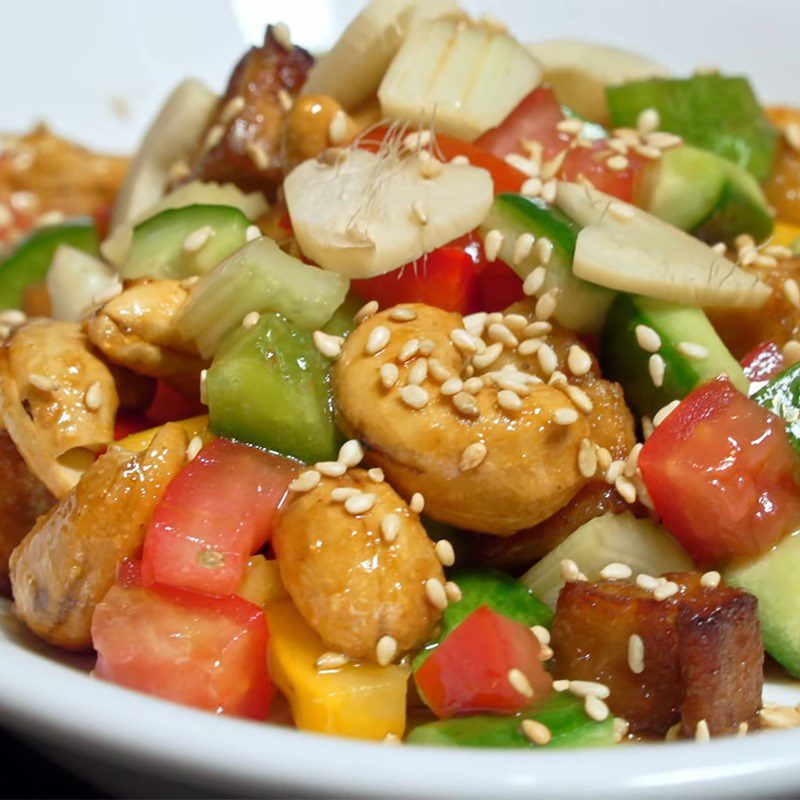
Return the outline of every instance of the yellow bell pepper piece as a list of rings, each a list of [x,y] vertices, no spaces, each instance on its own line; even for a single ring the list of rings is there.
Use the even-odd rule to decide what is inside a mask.
[[[268,602],[266,610],[269,627],[269,664],[272,678],[289,701],[295,725],[302,730],[381,741],[389,734],[403,736],[406,720],[406,702],[409,668],[401,665],[349,664],[336,669],[318,671],[315,661],[327,650],[322,641],[305,621],[291,601]]]
[[[261,555],[255,555],[248,560],[242,581],[237,590],[236,594],[246,600],[263,608],[268,602],[286,599],[288,596],[281,580],[276,559],[267,559]]]
[[[189,439],[198,435],[205,444],[216,438],[208,429],[208,415],[201,415],[174,422],[183,428]],[[152,441],[160,426],[132,434],[114,443],[115,445],[131,452],[138,452],[146,448]]]
[[[775,222],[772,239],[769,244],[781,245],[789,247],[793,245],[795,241],[800,240],[800,225],[782,221],[778,219]]]

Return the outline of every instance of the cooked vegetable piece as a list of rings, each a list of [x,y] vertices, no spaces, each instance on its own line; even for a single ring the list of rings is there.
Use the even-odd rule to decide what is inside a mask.
[[[300,329],[312,330],[323,326],[342,303],[348,290],[349,281],[337,274],[317,269],[282,251],[273,240],[262,237],[250,242],[219,265],[193,288],[190,299],[181,317],[182,332],[185,339],[195,339],[203,357],[212,357],[225,333],[238,327],[245,316],[252,312],[278,312]]]
[[[572,263],[580,227],[557,208],[550,207],[541,200],[518,195],[502,194],[496,197],[491,212],[480,228],[484,237],[492,229],[499,230],[503,237],[498,257],[510,267],[523,279],[542,263],[538,249],[534,247],[530,253],[520,260],[516,255],[516,243],[521,235],[532,235],[536,240],[545,238],[554,246],[547,262],[543,282],[538,295],[553,290],[557,291],[561,300],[556,306],[554,316],[562,325],[585,334],[599,333],[615,292],[574,277]]]
[[[778,217],[776,224],[776,239],[780,238],[780,228],[785,227],[789,241],[780,241],[776,243],[789,245],[800,236],[800,232],[797,228],[800,223],[800,163],[800,153],[789,141],[793,125],[800,123],[800,108],[785,106],[774,106],[765,108],[769,121],[778,128],[781,134],[778,144],[776,156],[771,173],[765,185],[765,192]],[[788,233],[794,227],[793,235]]]
[[[637,208],[581,184],[558,182],[556,205],[583,228],[578,236],[573,261],[573,272],[576,276],[609,288],[670,301],[698,305],[761,307],[770,295],[770,289],[753,274],[734,264],[691,236]]]
[[[537,749],[541,747],[564,748],[608,746],[619,740],[614,731],[614,720],[610,717],[602,721],[596,721],[588,717],[584,709],[582,700],[560,692],[550,696],[518,716],[479,715],[439,721],[418,726],[412,730],[407,739],[408,744],[435,746],[451,746],[497,748],[528,748]],[[551,734],[551,740],[543,745],[534,744],[522,731],[522,720],[531,719],[543,724]]]
[[[774,341],[768,341],[756,347],[741,359],[741,364],[744,374],[751,383],[751,393],[753,390],[752,383],[766,382],[780,374],[786,367],[786,360],[781,350]]]
[[[60,224],[39,228],[33,231],[0,261],[0,309],[22,308],[25,289],[37,283],[44,281],[55,252],[60,245],[67,245],[87,253],[93,254],[97,252],[97,235],[94,222],[88,219],[78,218]]]
[[[317,666],[318,660],[331,653],[290,601],[268,602],[267,615],[270,628],[269,659],[271,674],[277,686],[289,701],[294,723],[301,730],[382,741],[388,734],[402,737],[406,724],[406,699],[409,668],[403,664],[378,665],[365,662],[348,662],[333,666]]]
[[[288,596],[281,580],[277,560],[273,559],[268,559],[259,554],[251,557],[246,562],[242,581],[236,589],[236,595],[258,606],[266,609],[268,603],[285,600]]]
[[[769,236],[773,227],[773,218],[766,199],[756,179],[742,168],[719,155],[685,145],[665,152],[658,160],[649,163],[640,173],[634,186],[634,204],[674,226],[690,232],[710,243],[722,241],[732,244],[738,234],[746,233],[761,241]]]
[[[83,251],[62,243],[56,249],[46,275],[46,285],[53,319],[79,322],[90,308],[98,302],[98,298],[104,298],[122,290],[121,284],[115,271],[101,260]]]
[[[750,556],[767,550],[800,525],[800,458],[789,442],[783,421],[735,389],[727,379],[721,378],[700,386],[685,398],[654,431],[640,453],[638,463],[650,496],[665,525],[698,564],[707,564],[738,556]]]
[[[39,636],[50,643],[66,649],[83,650],[91,646],[90,626],[94,609],[114,583],[118,566],[124,559],[134,557],[140,552],[146,527],[154,508],[169,482],[183,464],[186,441],[184,433],[176,426],[166,425],[145,452],[133,455],[117,449],[111,449],[94,462],[74,489],[39,520],[11,556],[10,566],[15,614]]]
[[[134,229],[130,253],[119,271],[124,279],[146,277],[179,279],[205,274],[245,244],[249,219],[237,209],[230,206],[210,205],[191,205],[176,209],[167,209],[137,225]]]
[[[534,58],[510,34],[484,23],[451,17],[425,22],[411,29],[380,84],[378,95],[382,111],[389,119],[410,121],[415,124],[435,122],[437,129],[471,142],[490,128],[499,124],[524,96],[540,82],[541,70]],[[503,91],[497,92],[498,81],[502,81]]]
[[[629,722],[633,731],[662,735],[679,720],[683,736],[693,737],[698,723],[705,720],[712,735],[735,733],[742,722],[753,723],[760,708],[763,677],[763,646],[759,630],[755,597],[723,585],[712,588],[701,585],[699,573],[667,573],[664,578],[675,583],[678,591],[664,600],[628,581],[567,582],[559,598],[551,638],[554,655],[552,671],[555,678],[601,682],[611,690],[607,702],[613,712]],[[639,637],[642,649],[631,645],[631,637]]]
[[[225,596],[233,594],[242,579],[248,557],[260,549],[270,536],[275,515],[286,497],[288,486],[297,473],[297,464],[285,458],[225,439],[216,439],[205,446],[173,479],[154,510],[145,536],[142,560],[142,585],[147,588],[155,584],[195,590],[210,595]]]
[[[623,385],[628,403],[637,415],[653,417],[657,411],[671,401],[683,398],[699,385],[724,374],[740,391],[747,393],[750,385],[739,364],[729,352],[711,325],[702,309],[655,299],[620,293],[610,308],[602,334],[601,349],[604,374]]]
[[[419,519],[388,482],[374,483],[363,469],[350,469],[340,478],[325,478],[309,491],[294,493],[277,520],[272,540],[284,585],[301,614],[331,650],[356,658],[379,663],[394,661],[402,654],[420,647],[430,636],[441,615],[441,600],[446,602],[442,567]],[[331,494],[336,489],[356,490],[354,506]],[[394,519],[393,540],[384,539],[384,518]]]
[[[749,82],[745,77],[714,75],[695,75],[686,79],[657,78],[608,87],[606,93],[613,124],[618,127],[635,127],[638,115],[645,109],[652,108],[659,112],[661,130],[681,135],[686,142],[716,153],[745,168],[759,180],[766,179],[772,165],[778,135],[768,121],[752,90]]]
[[[377,154],[361,149],[346,150],[336,165],[325,158],[308,160],[293,170],[284,182],[284,192],[293,230],[303,253],[323,268],[354,278],[369,278],[392,271],[473,230],[482,220],[491,204],[492,180],[486,171],[472,165],[432,162],[433,154],[427,149],[409,152],[402,149],[398,140]]]
[[[753,399],[761,406],[784,419],[789,439],[800,454],[800,364],[795,364],[774,378],[754,395]]]
[[[624,563],[629,565],[635,573],[658,575],[667,571],[686,571],[692,569],[692,562],[685,553],[665,531],[649,519],[637,519],[629,513],[602,515],[587,522],[576,530],[523,575],[520,581],[552,608],[556,607],[559,593],[566,582],[561,567],[562,560],[573,560],[589,580],[597,580],[602,569],[610,563]]]
[[[536,701],[543,699],[552,692],[552,680],[542,664],[542,646],[528,626],[492,611],[487,605],[481,605],[455,627],[414,673],[416,686],[422,699],[439,718],[479,712],[512,713],[520,711]]]
[[[111,223],[112,230],[135,219],[160,200],[171,179],[171,170],[181,162],[186,163],[197,147],[218,100],[217,96],[198,79],[186,79],[176,86],[164,102],[151,123],[140,144],[124,182],[116,198]]]
[[[785,538],[769,551],[750,559],[736,561],[724,570],[725,581],[752,594],[758,599],[758,613],[765,647],[768,653],[796,677],[800,677],[800,629],[797,624],[800,613],[800,595],[797,578],[800,567],[800,537],[796,534]]]
[[[215,439],[208,429],[208,415],[201,415],[177,421],[173,423],[183,429],[188,441],[195,437],[199,437],[204,445]],[[137,452],[146,448],[151,442],[162,426],[143,429],[131,433],[122,438],[115,441],[115,446],[122,448],[130,452]]]
[[[216,713],[264,720],[274,692],[267,669],[268,632],[264,611],[239,597],[210,597],[190,591],[164,587],[142,588],[137,564],[127,564],[115,585],[98,605],[92,620],[92,641],[99,655],[94,673],[99,678],[169,700]]]
[[[207,374],[205,386],[211,429],[214,433],[263,447],[305,461],[334,459],[342,440],[334,421],[329,377],[330,361],[316,349],[311,333],[296,327],[279,314],[265,313],[253,328],[232,330],[224,340]]]

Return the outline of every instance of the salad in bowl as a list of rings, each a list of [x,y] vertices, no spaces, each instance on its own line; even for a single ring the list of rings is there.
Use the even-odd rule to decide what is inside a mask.
[[[43,128],[5,137],[0,157],[0,508],[0,578],[21,624],[54,648],[96,654],[93,677],[207,711],[346,737],[429,746],[533,749],[616,745],[633,740],[708,739],[800,725],[800,710],[762,697],[765,658],[800,675],[800,109],[761,106],[747,77],[708,71],[682,77],[639,55],[577,41],[523,42],[494,18],[471,19],[455,2],[374,1],[365,7],[324,57],[314,58],[277,22],[235,65],[221,97],[193,78],[172,90],[131,160],[87,151]]]

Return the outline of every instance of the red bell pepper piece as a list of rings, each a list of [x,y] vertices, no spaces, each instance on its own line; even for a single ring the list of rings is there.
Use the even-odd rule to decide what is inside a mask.
[[[552,693],[552,680],[544,668],[541,658],[541,645],[530,629],[523,624],[496,613],[486,606],[480,606],[455,628],[426,660],[415,674],[416,684],[425,702],[438,717],[443,718],[461,714],[481,712],[515,713]],[[519,669],[534,692],[529,696],[519,691],[509,673]]]
[[[147,587],[157,584],[180,587],[218,596],[232,595],[242,580],[247,559],[269,539],[274,516],[286,496],[289,484],[298,471],[297,463],[254,447],[219,438],[205,445],[197,456],[176,475],[156,507],[145,537],[142,564],[142,584]]]
[[[263,610],[239,597],[214,598],[188,591],[161,587],[145,588],[140,585],[138,564],[129,563],[121,569],[118,581],[96,608],[92,623],[92,639],[98,654],[95,675],[100,678],[175,702],[214,712],[263,720],[266,716],[274,691],[267,670],[268,627]]]
[[[735,389],[725,377],[703,385],[688,395],[647,440],[639,456],[639,467],[651,498],[665,525],[698,564],[707,564],[738,556],[754,555],[766,550],[800,526],[800,460],[788,441],[784,422]]]
[[[773,340],[761,344],[747,354],[741,361],[745,375],[751,382],[768,381],[786,368],[786,361],[781,350]]]

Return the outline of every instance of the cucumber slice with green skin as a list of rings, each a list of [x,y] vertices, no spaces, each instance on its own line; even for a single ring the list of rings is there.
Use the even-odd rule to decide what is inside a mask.
[[[800,617],[800,585],[797,580],[800,573],[800,531],[783,540],[770,551],[749,562],[733,565],[723,571],[726,582],[749,592],[758,599],[758,612],[765,650],[795,676],[800,678],[800,626],[797,622]]]
[[[800,453],[800,363],[794,365],[778,375],[752,397],[758,403],[777,415],[783,417],[786,422],[788,436],[795,449]]]
[[[245,316],[252,311],[280,313],[299,329],[310,331],[321,328],[328,322],[347,295],[349,280],[338,274],[306,264],[281,250],[275,242],[265,236],[248,243],[216,267],[195,286],[181,318],[182,335],[187,339],[194,339],[202,356],[209,357],[214,354],[221,339],[229,331],[237,327]]]
[[[230,206],[214,205],[191,205],[186,207],[165,210],[134,227],[131,250],[120,271],[122,277],[128,279],[144,277],[178,279],[205,274],[246,243],[246,230],[251,223],[242,212]],[[187,250],[184,245],[193,232],[208,228],[211,232],[206,241],[197,250]]]
[[[577,237],[581,228],[559,209],[549,206],[539,199],[513,194],[500,194],[495,199],[489,215],[481,227],[482,236],[494,228],[502,232],[503,240],[498,257],[504,262],[523,280],[539,263],[535,250],[518,264],[514,262],[515,243],[519,235],[530,232],[537,239],[545,237],[553,244],[553,251],[546,268],[545,281],[539,294],[558,288],[562,302],[557,303],[554,315],[557,321],[566,327],[584,334],[594,334],[600,331],[615,292],[577,278],[571,270]]]
[[[441,632],[437,639],[427,645],[418,653],[413,662],[412,668],[415,673],[433,652],[462,621],[480,606],[485,605],[495,612],[528,626],[539,625],[549,628],[552,621],[552,613],[549,607],[536,597],[530,589],[500,571],[484,568],[456,570],[449,577],[461,588],[462,598],[459,602],[451,602],[444,611],[441,622]]]
[[[523,714],[516,716],[477,715],[438,721],[413,728],[407,739],[407,743],[428,746],[446,746],[500,748],[560,748],[609,746],[615,744],[614,720],[611,716],[601,722],[594,721],[586,714],[581,700],[566,693],[557,693],[533,706]],[[523,734],[521,724],[524,719],[533,719],[543,724],[550,730],[552,738],[547,745],[536,745]]]
[[[252,444],[307,462],[335,459],[343,439],[334,422],[332,394],[330,383],[330,361],[315,348],[311,333],[295,326],[278,313],[263,314],[257,325],[248,331],[239,326],[225,337],[207,374],[206,395],[210,420],[209,427],[216,434]],[[347,318],[344,313],[334,317],[326,331],[341,336],[352,328],[352,313]]]
[[[678,134],[688,143],[718,154],[750,172],[759,182],[767,178],[772,165],[778,139],[777,132],[769,122],[755,96],[748,80],[744,76],[699,75],[686,79],[657,78],[607,87],[606,94],[614,127],[635,127],[639,113],[648,107],[659,111],[661,130]]]
[[[730,243],[741,233],[749,233],[758,241],[768,238],[773,228],[773,220],[765,197],[756,180],[746,171],[717,155],[687,145],[665,152],[661,158],[646,165],[634,188],[634,203],[657,217],[683,230],[688,231],[711,243],[719,241]]]
[[[601,363],[604,375],[622,385],[629,405],[639,416],[652,416],[670,401],[682,399],[697,386],[724,373],[728,375],[735,386],[747,395],[749,383],[740,365],[729,352],[711,325],[702,309],[633,295],[619,294],[611,307],[601,338]],[[662,339],[658,354],[665,362],[663,385],[656,386],[650,374],[649,364],[652,354],[638,345],[635,329],[641,325],[653,329]],[[700,345],[707,350],[707,357],[695,360],[678,350],[682,342]]]
[[[23,305],[25,289],[29,286],[44,281],[56,249],[61,245],[68,245],[75,249],[94,255],[98,253],[98,239],[94,221],[87,218],[76,218],[57,225],[47,226],[34,230],[17,245],[11,254],[0,262],[0,310],[19,308]]]

